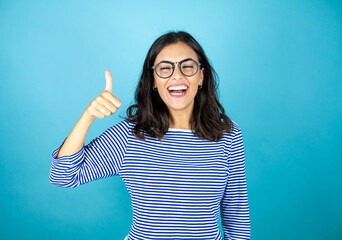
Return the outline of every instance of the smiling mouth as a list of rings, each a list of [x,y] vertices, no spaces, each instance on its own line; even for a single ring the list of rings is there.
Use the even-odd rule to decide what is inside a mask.
[[[183,95],[187,92],[188,88],[187,86],[172,86],[168,88],[168,93],[169,91],[170,95],[175,96],[179,96]]]

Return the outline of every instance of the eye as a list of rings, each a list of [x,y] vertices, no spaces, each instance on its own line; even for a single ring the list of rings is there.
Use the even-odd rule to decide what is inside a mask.
[[[164,67],[160,67],[160,70],[170,70],[171,68],[172,67],[165,66]]]
[[[192,65],[186,65],[182,67],[185,68],[190,68],[190,69],[195,67]]]

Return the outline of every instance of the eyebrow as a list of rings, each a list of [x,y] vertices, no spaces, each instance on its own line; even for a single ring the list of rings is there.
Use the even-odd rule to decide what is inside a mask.
[[[178,63],[181,62],[188,60],[192,60],[197,61],[191,58],[185,58],[185,59],[178,61]],[[175,62],[167,60],[163,60],[159,62],[156,64],[163,62],[171,63],[175,63]]]

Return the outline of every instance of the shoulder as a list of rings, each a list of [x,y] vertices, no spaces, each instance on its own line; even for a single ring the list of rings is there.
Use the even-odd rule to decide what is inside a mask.
[[[242,132],[240,125],[236,122],[232,120],[233,125],[233,129],[232,133],[229,134],[225,132],[222,139],[223,147],[226,156],[229,156],[234,149],[239,148],[242,143],[243,145]]]
[[[236,122],[232,120],[233,125],[233,129],[232,136],[234,136],[234,137],[238,135],[239,133],[240,135],[242,131],[241,128]]]
[[[110,127],[108,130],[111,134],[112,135],[119,135],[127,137],[131,132],[131,131],[134,126],[134,124],[129,122],[125,119],[124,119]]]
[[[113,126],[123,127],[121,128],[129,129],[134,127],[135,123],[130,122],[126,119],[124,119],[115,125]]]
[[[223,139],[224,140],[231,142],[234,138],[238,137],[238,135],[240,135],[242,130],[241,129],[241,128],[238,123],[232,120],[233,125],[232,126],[233,128],[232,133],[228,134],[227,132],[224,132]]]

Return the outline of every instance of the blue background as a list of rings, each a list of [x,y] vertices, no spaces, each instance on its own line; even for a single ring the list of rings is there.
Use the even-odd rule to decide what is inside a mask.
[[[88,133],[85,144],[119,121],[133,101],[133,96],[147,51],[156,38],[170,30],[185,30],[194,36],[202,46],[220,78],[220,99],[229,117],[242,127],[246,158],[246,171],[250,210],[252,240],[318,239],[342,239],[341,117],[342,67],[342,7],[339,1],[296,0],[282,1],[180,1],[0,1],[0,84],[1,88],[0,201],[0,239],[122,239],[129,232],[132,216],[130,197],[120,177],[101,179],[73,189],[56,187],[48,181],[52,153],[70,132],[90,102],[105,89],[104,69],[111,70],[114,80],[114,94],[124,103],[118,113],[104,119],[96,119]]]

